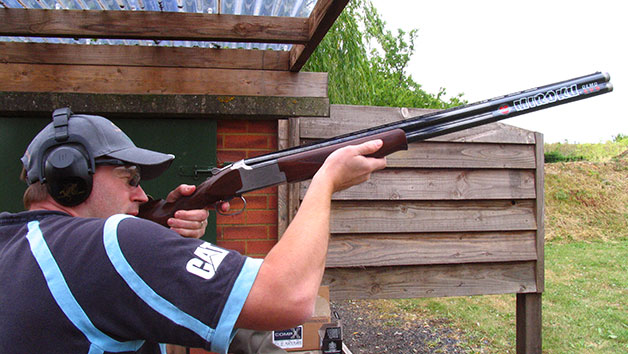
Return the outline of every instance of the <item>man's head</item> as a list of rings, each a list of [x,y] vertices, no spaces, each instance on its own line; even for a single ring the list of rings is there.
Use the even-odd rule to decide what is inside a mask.
[[[44,128],[31,142],[21,160],[25,171],[24,178],[30,186],[25,195],[25,205],[30,204],[32,197],[41,198],[43,185],[49,195],[60,205],[74,207],[86,201],[92,193],[93,184],[100,180],[93,177],[97,169],[107,171],[127,181],[130,187],[137,187],[137,183],[132,182],[140,177],[145,180],[157,177],[168,168],[174,156],[136,147],[127,135],[110,121],[103,117],[88,115],[74,115],[67,107],[53,111],[53,122]]]

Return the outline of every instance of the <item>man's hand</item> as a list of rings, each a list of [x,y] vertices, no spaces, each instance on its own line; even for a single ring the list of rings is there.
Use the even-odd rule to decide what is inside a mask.
[[[173,218],[168,219],[168,224],[170,228],[185,237],[199,238],[204,235],[207,225],[207,219],[210,213],[205,209],[197,209],[193,210],[180,210],[176,211]],[[183,196],[188,196],[194,193],[196,186],[183,184],[168,194],[166,201],[169,202],[173,202]]]
[[[385,158],[379,158],[365,157],[364,155],[372,154],[381,148],[383,143],[382,140],[372,140],[359,145],[348,146],[335,151],[327,159],[315,177],[327,179],[332,184],[333,192],[337,192],[363,182],[369,179],[372,172],[386,167],[386,162]]]

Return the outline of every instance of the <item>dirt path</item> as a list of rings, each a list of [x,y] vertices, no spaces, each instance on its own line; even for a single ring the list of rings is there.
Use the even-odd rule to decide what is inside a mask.
[[[449,327],[447,319],[422,319],[417,316],[398,309],[391,309],[384,312],[370,301],[338,301],[331,304],[332,313],[336,312],[343,323],[343,340],[353,354],[366,353],[393,353],[398,354],[413,353],[465,353],[478,352],[465,344],[463,331]]]

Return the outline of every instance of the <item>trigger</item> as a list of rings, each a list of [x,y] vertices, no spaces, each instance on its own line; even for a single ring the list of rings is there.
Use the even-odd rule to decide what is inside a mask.
[[[223,202],[227,202],[233,199],[234,198],[232,198],[228,200],[223,200],[215,203],[215,207],[217,214],[225,216],[234,216],[243,213],[246,208],[247,204],[246,200],[243,196],[239,196],[239,197],[243,202],[243,207],[239,210],[234,211],[236,212],[228,213],[222,212],[218,207],[219,204]]]

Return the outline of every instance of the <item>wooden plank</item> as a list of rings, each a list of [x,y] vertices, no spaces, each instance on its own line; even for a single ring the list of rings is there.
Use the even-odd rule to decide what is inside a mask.
[[[334,200],[470,200],[493,199],[534,199],[536,194],[534,170],[508,170],[504,169],[486,170],[452,169],[403,169],[387,168],[387,169],[373,173],[369,181],[334,194]],[[309,182],[301,184],[301,199],[309,186]]]
[[[545,235],[544,220],[544,150],[543,135],[540,133],[536,133],[536,174],[535,178],[536,182],[536,195],[537,195],[535,208],[537,221],[536,242],[537,257],[536,272],[537,292],[544,292],[544,237]]]
[[[288,207],[288,218],[289,222],[292,222],[300,206],[300,200],[299,195],[300,187],[300,183],[292,183],[288,185],[288,200],[289,202]],[[289,146],[297,146],[301,143],[299,135],[299,128],[301,120],[300,118],[291,118],[289,121]]]
[[[295,73],[275,71],[189,68],[121,67],[109,66],[22,64],[0,64],[0,91],[57,92],[105,93],[132,94],[182,94],[260,96],[322,97],[327,97],[327,73]]]
[[[326,266],[331,268],[342,267],[400,266],[407,265],[452,264],[490,262],[523,261],[536,260],[535,231],[516,232],[463,233],[429,234],[371,234],[349,235],[335,235],[331,238],[328,251]]]
[[[387,167],[460,168],[496,168],[519,169],[535,169],[535,156],[534,145],[505,144],[467,143],[425,142],[409,144],[408,151],[400,151],[390,155],[387,159]]]
[[[470,169],[474,168],[487,169],[532,169],[536,168],[535,149],[534,145],[520,144],[469,143],[451,142],[435,142],[429,141],[409,144],[408,150],[395,152],[387,157],[387,167],[398,168],[461,168]],[[311,140],[302,140],[304,144],[312,142]]]
[[[222,118],[237,119],[244,118],[254,120],[273,119],[298,116],[303,114],[324,116],[328,114],[329,103],[327,98],[317,97],[286,97],[240,96],[189,95],[147,94],[101,94],[57,92],[0,92],[0,114],[7,116],[49,116],[55,107],[71,107],[74,112],[98,114],[110,117],[139,117],[143,116],[162,117],[209,118],[213,119]]]
[[[276,43],[307,43],[309,39],[309,28],[308,19],[295,17],[281,17],[169,12],[137,11],[62,10],[51,10],[4,8],[0,12],[0,36],[55,37],[80,38],[140,39],[245,42]]]
[[[542,293],[516,294],[516,354],[542,354]]]
[[[283,184],[278,186],[277,187],[277,212],[278,218],[277,229],[278,237],[280,240],[289,224],[289,214],[288,210],[289,206],[288,184]],[[277,133],[278,131],[277,144],[278,150],[282,150],[289,147],[289,121],[286,119],[281,119],[277,121]]]
[[[340,105],[332,105],[330,109],[330,118],[324,120],[303,118],[301,126],[301,138],[306,139],[323,139],[353,132],[363,129],[400,121],[439,111],[431,109],[379,107]],[[428,141],[447,141],[470,142],[499,143],[526,144],[534,144],[534,133],[526,130],[501,123],[492,123],[486,125],[430,139]]]
[[[292,48],[290,52],[290,71],[296,72],[300,71],[316,48],[329,30],[348,2],[348,0],[318,0],[308,19],[309,35],[309,41],[303,45],[297,45]]]
[[[535,291],[534,272],[534,262],[515,262],[511,263],[485,263],[454,265],[413,266],[388,267],[344,268],[330,268],[326,269],[322,284],[330,286],[330,292],[331,300],[354,299],[406,298],[476,295],[512,293],[526,293]]]
[[[367,203],[358,201],[332,201],[331,233],[388,233],[445,232],[493,231],[520,230],[536,230],[535,203],[529,200],[515,201],[497,200],[487,201],[426,202],[420,201],[371,201]]]
[[[140,46],[106,45],[85,45],[42,43],[32,43],[0,42],[0,62],[7,63],[91,65],[126,66],[184,67],[262,70],[288,70],[289,53],[285,51],[231,49]]]

